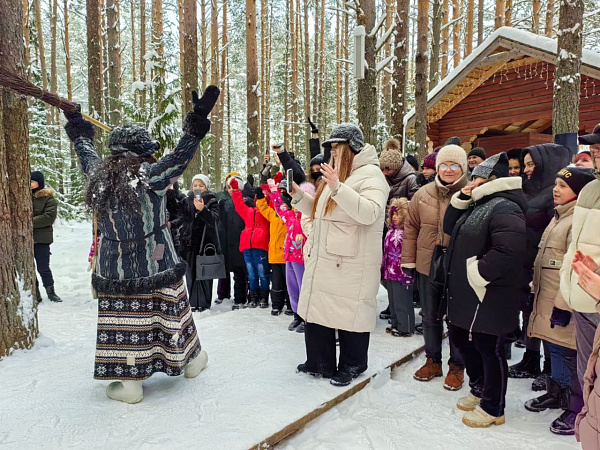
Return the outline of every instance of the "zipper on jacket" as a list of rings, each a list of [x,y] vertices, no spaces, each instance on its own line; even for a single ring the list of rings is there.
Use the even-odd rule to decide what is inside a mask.
[[[472,329],[476,320],[478,313],[479,308],[481,303],[480,302],[477,306],[474,317],[469,330],[469,341],[472,341]]]

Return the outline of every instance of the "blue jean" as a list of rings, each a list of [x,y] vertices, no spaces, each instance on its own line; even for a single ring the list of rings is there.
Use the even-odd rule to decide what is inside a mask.
[[[249,287],[250,291],[264,290],[268,292],[270,285],[270,279],[268,257],[268,252],[260,249],[246,249],[243,253],[245,263],[248,276]]]
[[[563,388],[570,386],[570,372],[568,362],[566,356],[567,351],[571,350],[561,346],[547,341],[547,348],[549,349],[551,361],[551,378],[559,384]],[[576,364],[576,351],[572,350],[570,351],[575,354],[575,358],[571,358]]]

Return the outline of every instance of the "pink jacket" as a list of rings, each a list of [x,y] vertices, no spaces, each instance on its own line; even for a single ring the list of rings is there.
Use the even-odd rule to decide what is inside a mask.
[[[287,232],[284,247],[284,260],[287,262],[304,263],[303,250],[306,240],[306,236],[302,229],[301,221],[302,215],[299,211],[293,210],[285,210],[281,208],[283,203],[281,195],[278,191],[273,191],[271,196],[275,210],[286,226]]]

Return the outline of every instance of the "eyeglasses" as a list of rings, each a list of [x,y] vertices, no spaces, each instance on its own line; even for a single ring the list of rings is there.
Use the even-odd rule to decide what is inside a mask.
[[[449,165],[445,164],[440,164],[439,167],[440,170],[445,171],[449,169],[453,171],[456,171],[460,169],[460,165],[456,163],[454,164]]]

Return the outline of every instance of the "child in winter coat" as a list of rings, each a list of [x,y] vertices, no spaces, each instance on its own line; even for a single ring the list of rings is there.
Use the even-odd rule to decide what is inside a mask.
[[[273,208],[269,206],[270,202],[270,195],[266,196],[264,190],[269,195],[269,189],[267,185],[263,185],[256,189],[256,206],[265,219],[270,223],[270,236],[268,256],[268,260],[272,270],[272,288],[271,292],[272,308],[271,314],[276,316],[282,313],[286,300],[287,289],[286,280],[286,275],[284,253],[284,243],[286,235],[286,227]],[[269,305],[261,300],[260,306],[265,308]]]
[[[304,273],[304,259],[303,252],[307,236],[303,229],[302,222],[303,217],[301,212],[293,209],[291,206],[291,197],[287,195],[283,195],[279,192],[274,180],[268,180],[269,185],[272,195],[274,207],[287,229],[284,248],[284,258],[286,262],[286,274],[288,291],[290,298],[291,307],[294,313],[294,319],[287,330],[303,333],[305,328],[304,321],[297,313],[298,302]],[[306,193],[314,196],[315,190],[314,185],[310,183],[302,183],[299,188]]]
[[[260,302],[268,304],[270,277],[268,259],[268,252],[270,236],[269,223],[262,215],[256,207],[252,199],[247,198],[248,204],[246,204],[237,179],[233,178],[230,183],[232,197],[236,211],[244,221],[245,227],[240,238],[240,250],[244,255],[250,290],[248,306],[255,309]]]
[[[388,216],[388,232],[385,238],[382,266],[382,277],[385,281],[389,298],[391,321],[391,326],[386,328],[386,332],[397,337],[408,337],[413,335],[415,331],[415,317],[413,305],[413,278],[402,271],[401,264],[402,247],[404,231],[404,222],[408,212],[408,200],[404,198],[396,198],[391,201]]]

